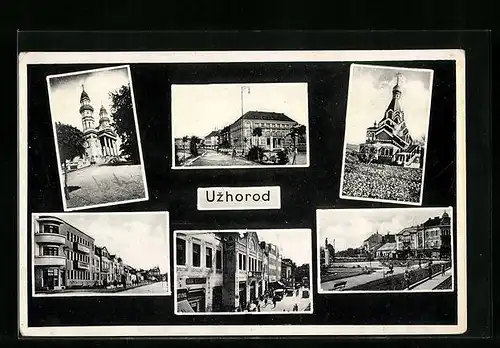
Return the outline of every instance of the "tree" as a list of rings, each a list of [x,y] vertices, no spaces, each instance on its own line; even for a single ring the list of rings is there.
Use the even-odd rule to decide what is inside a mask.
[[[185,161],[186,155],[186,146],[185,144],[189,141],[189,137],[188,136],[184,136],[182,139],[183,145],[184,159]]]
[[[253,129],[252,135],[257,137],[258,138],[258,142],[257,147],[259,147],[260,143],[260,137],[261,137],[263,133],[263,129],[261,127],[257,127]],[[262,159],[258,158],[259,161]]]
[[[289,134],[292,138],[293,142],[293,159],[291,165],[295,164],[296,158],[296,152],[297,148],[296,139],[297,137],[304,136],[306,133],[306,129],[305,125],[297,125],[299,124],[292,126],[291,130]]]
[[[64,168],[64,190],[66,199],[70,199],[67,184],[67,169],[66,162],[69,161],[78,156],[83,156],[85,153],[85,141],[83,133],[78,129],[70,125],[59,123],[61,122],[56,122],[56,130],[58,147],[60,159]]]
[[[199,156],[198,155],[198,145],[200,144],[201,140],[201,139],[196,136],[192,136],[190,140],[190,152],[193,157]]]
[[[135,121],[131,96],[130,85],[123,85],[118,89],[109,93],[112,103],[111,112],[111,116],[114,121],[114,126],[117,133],[120,137],[122,141],[120,148],[123,154],[127,155],[132,163],[140,164],[140,158],[137,137],[137,131],[135,125]]]

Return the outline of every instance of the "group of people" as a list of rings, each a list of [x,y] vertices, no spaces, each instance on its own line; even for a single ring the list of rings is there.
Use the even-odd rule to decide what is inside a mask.
[[[269,305],[272,305],[272,309],[276,308],[277,302],[281,299],[275,293],[267,290],[264,294],[253,300],[248,302],[243,309],[241,305],[235,310],[238,312],[261,312],[262,307],[265,308]],[[298,303],[295,303],[292,308],[292,311],[299,311]],[[296,289],[295,295],[298,297],[300,293],[300,289]],[[287,311],[284,308],[283,311]]]
[[[417,168],[406,168],[395,166],[379,164],[351,163],[346,162],[344,170],[343,187],[342,195],[353,197],[357,197],[381,199],[405,202],[418,202],[420,198],[422,175],[422,170]]]

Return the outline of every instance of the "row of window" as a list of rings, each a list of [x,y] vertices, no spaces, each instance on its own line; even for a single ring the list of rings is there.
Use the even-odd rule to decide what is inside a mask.
[[[291,124],[279,123],[261,122],[254,122],[253,125],[254,128],[257,127],[267,128],[265,127],[273,128],[280,128],[287,129],[291,127]],[[249,126],[249,123],[245,123],[245,126]]]
[[[90,241],[81,237],[70,232],[68,232],[67,235],[67,239],[71,242],[76,242],[84,245],[90,247],[91,245]]]
[[[59,256],[59,247],[51,246],[43,246],[42,249],[42,255],[45,256]]]
[[[58,226],[50,225],[43,225],[42,233],[48,233],[55,234],[59,234],[59,228]]]
[[[176,265],[187,265],[187,254],[186,241],[181,238],[176,238]],[[202,267],[201,244],[196,243],[192,242],[192,267]],[[207,268],[213,268],[213,249],[210,247],[205,247],[205,261],[203,266]],[[217,248],[215,258],[215,267],[218,271],[222,269],[222,254],[220,249]]]
[[[90,262],[90,257],[87,255],[86,255],[76,252],[69,250],[68,253],[68,258],[69,260],[73,260],[80,261],[88,263]],[[93,263],[93,260],[92,261]]]
[[[91,273],[86,271],[76,270],[67,270],[67,277],[68,279],[81,280],[91,280]]]
[[[251,271],[262,271],[263,266],[263,262],[254,258],[250,256],[248,258],[248,270]],[[238,254],[238,269],[241,270],[247,270],[247,256],[243,254],[239,253]]]

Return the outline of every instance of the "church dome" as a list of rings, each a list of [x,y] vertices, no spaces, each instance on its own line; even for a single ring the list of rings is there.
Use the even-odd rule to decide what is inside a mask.
[[[83,88],[80,99],[80,103],[83,103],[85,101],[90,102],[90,99],[88,95],[84,89]]]
[[[393,88],[393,92],[397,92],[401,93],[401,88],[398,82]]]

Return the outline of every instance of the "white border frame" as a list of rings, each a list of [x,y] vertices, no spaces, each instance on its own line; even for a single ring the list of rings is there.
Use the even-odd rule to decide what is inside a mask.
[[[371,65],[352,63],[350,66],[350,78],[348,90],[345,127],[344,134],[344,144],[342,156],[342,164],[340,180],[339,198],[351,200],[375,202],[392,203],[408,205],[422,206],[425,179],[425,175],[427,152],[427,145],[429,141],[428,134],[429,134],[430,122],[434,76],[434,70],[430,69],[412,68],[397,67],[380,65]],[[424,148],[424,154],[422,172],[422,176],[420,184],[420,193],[418,202],[410,202],[384,199],[360,197],[352,196],[347,196],[343,194],[344,174],[347,145],[346,137],[348,124],[349,119],[354,120],[349,115],[349,101],[353,86],[351,80],[352,74],[355,67],[363,67],[393,70],[404,71],[417,71],[430,73],[429,95],[429,99],[427,107],[427,123]]]
[[[290,165],[286,164],[280,165],[260,165],[258,164],[245,166],[237,165],[233,166],[229,165],[223,166],[175,166],[175,138],[172,133],[172,169],[177,170],[185,170],[196,169],[200,170],[218,169],[281,169],[306,168],[310,167],[310,150],[309,127],[309,83],[305,82],[267,82],[259,83],[255,82],[241,83],[238,82],[230,83],[208,83],[186,84],[172,84],[172,87],[178,85],[184,86],[193,85],[199,86],[201,85],[205,86],[214,85],[234,85],[251,86],[255,84],[276,84],[274,85],[283,84],[305,84],[307,93],[306,97],[307,115],[306,134],[307,158],[306,164],[300,164]],[[173,113],[171,108],[171,129],[173,129],[174,121]],[[173,106],[172,88],[171,89],[171,96],[172,104]],[[298,124],[301,125],[297,121],[293,120]],[[238,118],[234,121],[235,123]]]
[[[218,230],[177,230],[173,231],[173,241],[172,243],[174,252],[173,258],[174,276],[171,278],[175,280],[174,293],[174,314],[180,316],[209,316],[214,315],[218,316],[223,315],[244,315],[248,316],[261,315],[273,316],[288,315],[309,315],[314,313],[314,297],[312,265],[313,261],[312,254],[309,263],[309,272],[310,276],[309,283],[310,300],[311,308],[309,311],[292,312],[223,312],[202,312],[186,313],[178,312],[177,307],[177,293],[178,289],[177,272],[177,268],[176,259],[177,261],[176,244],[177,234],[182,233],[186,235],[194,234],[195,235],[213,233],[222,233],[237,232],[241,233],[250,232],[259,232],[263,234],[281,231],[303,231],[309,233],[309,238],[311,242],[311,255],[313,246],[312,239],[312,230],[307,228],[292,228],[288,229],[250,229]]]
[[[466,136],[465,102],[466,98],[465,71],[465,51],[460,49],[394,50],[306,51],[225,51],[117,52],[38,52],[20,53],[18,58],[19,73],[18,78],[18,151],[19,161],[18,240],[20,245],[18,270],[19,274],[19,328],[21,335],[29,337],[86,337],[99,336],[150,337],[154,336],[183,337],[220,337],[222,327],[216,325],[198,326],[181,325],[141,326],[34,327],[29,325],[28,317],[27,266],[28,255],[26,245],[27,240],[28,188],[28,121],[28,102],[27,65],[32,64],[86,64],[97,63],[102,64],[167,63],[254,62],[355,62],[392,61],[436,61],[451,60],[456,62],[456,143],[457,157],[456,161],[457,175],[456,199],[457,263],[457,323],[448,325],[273,325],[254,326],[234,325],[223,326],[225,335],[246,337],[306,336],[316,335],[320,336],[415,335],[442,335],[461,334],[467,331],[466,228]]]
[[[129,297],[172,296],[172,287],[171,282],[172,278],[170,270],[172,265],[172,261],[170,257],[170,230],[169,211],[146,211],[144,212],[100,212],[50,213],[43,212],[31,214],[31,238],[32,244],[31,263],[31,277],[32,283],[31,292],[31,296],[35,298],[57,298],[80,297]],[[35,273],[34,250],[35,218],[37,215],[38,217],[46,215],[56,217],[66,222],[64,219],[65,216],[83,215],[87,217],[103,215],[164,215],[166,219],[166,228],[165,235],[166,251],[165,249],[168,267],[168,278],[167,276],[168,287],[167,292],[161,293],[146,293],[142,294],[134,293],[130,294],[120,292],[112,293],[101,293],[97,292],[93,294],[89,293],[79,293],[63,292],[59,294],[39,294],[35,293]],[[78,226],[73,227],[78,228]]]
[[[346,289],[341,291],[331,290],[323,290],[321,287],[321,280],[320,247],[322,244],[323,237],[320,235],[321,225],[319,216],[319,212],[334,212],[341,215],[343,211],[361,211],[384,212],[391,211],[395,214],[402,211],[423,211],[421,210],[436,211],[437,216],[444,210],[449,213],[450,219],[450,229],[453,238],[454,229],[455,226],[453,222],[454,216],[452,207],[430,207],[408,208],[371,208],[327,209],[320,209],[316,210],[316,220],[317,226],[316,230],[317,236],[317,267],[318,273],[317,282],[318,294],[338,295],[359,294],[395,294],[402,293],[410,295],[416,293],[451,293],[455,291],[455,272],[456,274],[454,246],[455,248],[454,238],[451,239],[451,265],[452,287],[451,289],[435,290],[375,290],[371,291],[367,290],[352,290]],[[338,279],[338,281],[342,281],[344,279]]]
[[[47,88],[48,92],[52,127],[56,153],[58,170],[61,192],[61,197],[64,211],[72,211],[95,208],[136,202],[140,202],[149,200],[149,195],[144,165],[142,150],[142,146],[138,122],[132,78],[130,69],[130,65],[120,65],[112,67],[94,69],[68,73],[54,75],[50,75],[46,77]],[[53,78],[78,75],[95,72],[114,70],[127,68],[128,80],[130,84],[130,89],[134,118],[135,130],[137,139],[140,161],[142,181],[145,197],[141,198],[105,203],[100,203],[84,206],[68,208],[64,191],[64,180],[62,176],[62,170],[55,122],[52,116],[52,106],[54,102],[51,89],[50,80]]]

